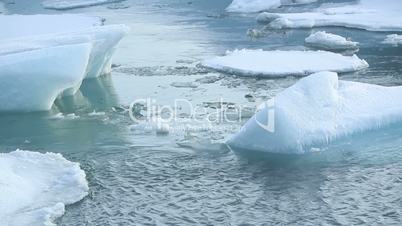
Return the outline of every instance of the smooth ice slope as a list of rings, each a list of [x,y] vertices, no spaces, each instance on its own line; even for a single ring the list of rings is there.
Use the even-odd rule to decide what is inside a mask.
[[[402,120],[402,87],[388,87],[348,81],[339,81],[336,72],[320,72],[302,79],[294,85],[281,92],[271,101],[271,105],[262,106],[260,110],[245,124],[241,130],[228,141],[230,147],[276,153],[301,153],[308,152],[311,147],[318,147],[338,138],[365,131],[382,127]],[[264,129],[264,125],[268,125],[274,117],[274,133]],[[271,116],[268,121],[268,114]]]
[[[244,13],[259,12],[266,10],[277,8],[283,5],[289,5],[306,4],[318,1],[316,0],[233,0],[231,4],[228,6],[226,10],[230,12],[240,12]]]
[[[337,7],[333,7],[323,6],[311,12],[297,13],[262,13],[258,16],[257,21],[262,22],[269,23],[269,27],[274,29],[295,28],[307,28],[329,26],[338,26],[363,29],[373,31],[402,31],[402,2],[397,0],[392,0],[384,2],[383,0],[361,0],[354,4]]]
[[[391,35],[387,35],[385,40],[382,42],[385,44],[390,44],[395,46],[402,45],[402,35],[392,34]]]
[[[49,110],[57,96],[64,91],[80,85],[87,69],[88,62],[92,47],[90,43],[63,45],[2,55],[0,55],[0,111],[42,111]]]
[[[319,48],[327,50],[340,50],[357,49],[358,47],[358,42],[354,42],[347,39],[341,36],[329,33],[327,33],[324,31],[320,31],[312,34],[305,39],[305,43],[310,46]]]
[[[65,205],[71,204],[80,200],[88,194],[88,185],[85,176],[85,172],[80,169],[79,164],[68,161],[59,154],[49,153],[43,154],[35,152],[23,151],[18,150],[13,152],[0,154],[0,217],[2,226],[30,226],[53,225],[52,221],[64,214],[64,209]]]
[[[324,51],[274,51],[252,50],[242,49],[244,50],[236,50],[232,52],[227,52],[226,56],[216,57],[212,59],[202,62],[203,66],[220,71],[247,76],[280,77],[291,75],[302,76],[321,71],[348,72],[359,70],[368,67],[367,62],[358,58],[356,55],[350,56],[344,56],[340,54]]]
[[[42,4],[44,8],[62,10],[72,9],[76,8],[92,6],[110,3],[119,2],[124,0],[46,0],[42,2]]]

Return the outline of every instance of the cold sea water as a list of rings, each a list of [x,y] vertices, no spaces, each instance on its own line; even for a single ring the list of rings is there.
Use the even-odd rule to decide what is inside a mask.
[[[188,119],[188,114],[181,114],[178,121],[159,133],[146,123],[132,121],[126,109],[132,101],[142,98],[151,98],[156,104],[173,106],[175,99],[186,99],[192,105],[205,107],[212,111],[219,105],[246,106],[245,109],[253,109],[258,102],[268,99],[296,82],[299,78],[290,76],[285,78],[271,79],[246,78],[210,71],[198,66],[201,60],[224,54],[226,50],[247,48],[276,49],[303,49],[304,39],[313,31],[324,30],[349,37],[360,43],[359,57],[370,63],[370,68],[357,72],[340,75],[341,79],[391,86],[402,85],[402,48],[381,44],[387,32],[373,32],[339,27],[269,31],[262,37],[251,37],[246,34],[247,29],[262,29],[255,19],[256,14],[237,14],[224,12],[231,0],[134,0],[66,11],[44,10],[39,1],[16,0],[6,5],[10,13],[28,14],[45,13],[81,13],[103,17],[106,24],[124,23],[132,29],[117,50],[111,75],[85,81],[77,95],[57,100],[53,110],[48,113],[0,114],[0,152],[10,152],[18,148],[32,151],[61,153],[67,159],[80,163],[89,183],[90,194],[80,202],[67,206],[65,215],[57,220],[58,225],[341,225],[372,224],[381,225],[400,224],[402,217],[402,126],[396,125],[340,139],[301,156],[277,155],[231,150],[224,143],[252,114],[246,114],[230,122],[215,121],[208,125]],[[286,7],[275,11],[303,11],[313,6]]]

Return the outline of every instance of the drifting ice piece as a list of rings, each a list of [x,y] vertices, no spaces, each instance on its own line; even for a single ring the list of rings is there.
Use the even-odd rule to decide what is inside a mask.
[[[92,46],[89,42],[81,44],[75,44],[52,47],[3,55],[0,55],[0,111],[40,111],[49,110],[57,96],[66,90],[80,85],[85,74]]]
[[[43,154],[35,152],[23,151],[18,150],[13,152],[0,154],[0,217],[2,225],[17,225],[21,226],[36,225],[53,225],[52,221],[64,214],[64,206],[79,201],[88,194],[88,186],[85,177],[85,172],[80,169],[79,164],[68,161],[59,154],[49,153]]]
[[[305,39],[305,43],[310,46],[319,48],[327,50],[340,50],[357,49],[358,47],[358,42],[354,42],[347,39],[341,36],[329,33],[327,33],[324,31],[320,31],[312,34]]]
[[[233,0],[231,4],[228,6],[226,10],[230,12],[239,12],[243,13],[260,12],[260,11],[272,9],[280,7],[282,5],[293,5],[306,4],[318,1],[316,0]]]
[[[390,44],[395,46],[402,45],[402,35],[392,34],[391,35],[387,35],[385,40],[382,42],[385,44]]]
[[[62,10],[72,9],[77,8],[86,7],[104,4],[117,2],[124,1],[122,0],[46,0],[42,2],[42,4],[44,8]]]
[[[281,92],[267,104],[261,106],[259,111],[245,124],[241,130],[228,141],[228,145],[235,148],[275,153],[303,153],[316,146],[324,145],[332,140],[368,130],[382,127],[402,120],[402,97],[402,87],[385,87],[377,85],[346,81],[339,81],[336,72],[320,72],[302,79],[294,85]]]
[[[232,52],[227,52],[226,56],[218,57],[202,62],[202,66],[229,73],[233,73],[246,76],[279,77],[291,75],[302,76],[321,71],[348,72],[356,71],[368,67],[368,63],[366,61],[359,59],[356,55],[350,56],[344,56],[340,54],[324,51],[274,51],[252,50],[242,49],[244,50],[236,50]]]
[[[327,7],[321,7],[312,12],[294,13],[261,13],[257,18],[258,21],[264,23],[269,23],[268,27],[274,29],[297,28],[306,28],[330,26],[337,26],[362,29],[373,31],[402,31],[402,1],[387,1],[385,4],[383,0],[362,0],[357,3],[350,5],[329,8]]]

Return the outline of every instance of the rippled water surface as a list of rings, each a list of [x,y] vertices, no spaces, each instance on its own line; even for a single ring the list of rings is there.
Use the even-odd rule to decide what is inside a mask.
[[[123,23],[131,26],[131,33],[122,41],[115,58],[116,66],[110,76],[85,81],[78,95],[57,101],[54,111],[47,113],[0,115],[0,151],[9,152],[18,148],[43,152],[60,152],[69,160],[78,161],[86,172],[91,194],[81,201],[68,207],[65,215],[57,221],[59,225],[271,225],[285,224],[302,225],[400,224],[402,217],[402,127],[398,125],[339,140],[316,152],[302,156],[274,156],[248,152],[234,152],[223,145],[224,140],[238,129],[247,117],[231,125],[217,123],[204,130],[182,130],[183,126],[197,126],[194,122],[178,123],[172,126],[170,135],[157,135],[134,124],[124,110],[136,98],[154,98],[161,104],[172,104],[174,98],[185,98],[195,105],[216,102],[219,98],[237,105],[256,106],[244,96],[251,93],[258,101],[266,99],[298,81],[293,77],[273,79],[240,78],[213,72],[197,67],[200,60],[238,48],[287,49],[303,49],[304,38],[312,31],[304,29],[270,32],[266,37],[252,39],[246,35],[247,29],[263,27],[255,22],[255,15],[226,14],[224,10],[230,0],[129,0],[121,3],[73,10],[68,12],[101,16],[109,23]],[[360,72],[341,75],[342,79],[386,85],[402,85],[402,48],[380,44],[387,33],[338,28],[326,28],[327,31],[350,37],[362,43],[358,56],[368,61],[370,68]],[[42,9],[38,1],[15,0],[15,4],[6,4],[10,12],[23,14],[63,12]],[[213,76],[214,82],[199,82],[197,87],[174,87],[173,82],[193,82],[206,76]],[[54,117],[60,111],[65,117]],[[304,10],[286,8],[281,10]],[[94,111],[103,113],[90,114]],[[71,117],[72,112],[78,117]]]

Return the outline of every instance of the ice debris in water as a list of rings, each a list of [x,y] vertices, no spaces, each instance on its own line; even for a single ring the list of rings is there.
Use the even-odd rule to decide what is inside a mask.
[[[387,35],[384,41],[382,42],[385,44],[390,44],[394,46],[402,45],[402,35],[392,34],[391,35]]]
[[[42,225],[55,225],[54,220],[64,214],[64,207],[80,200],[88,194],[88,186],[85,173],[80,167],[78,163],[74,163],[67,160],[60,154],[48,153],[43,154],[36,152],[18,150],[10,153],[0,153],[0,217],[2,225],[17,225],[21,226]]]
[[[297,83],[281,92],[268,102],[260,106],[259,111],[243,126],[241,130],[227,141],[228,145],[235,149],[241,149],[275,153],[304,153],[340,138],[373,129],[379,128],[402,121],[402,97],[402,86],[390,87],[347,81],[339,81],[336,72],[320,72],[301,79]]]
[[[360,70],[368,67],[368,63],[355,55],[351,56],[344,56],[340,54],[324,51],[269,51],[244,49],[242,50],[228,51],[225,56],[216,57],[202,62],[203,66],[227,73],[232,73],[245,76],[278,77],[282,77],[290,75],[303,76],[316,72],[323,71],[350,72]]]
[[[305,43],[310,46],[326,50],[340,50],[357,49],[359,44],[358,42],[354,42],[343,37],[335,34],[324,32],[326,31],[319,31],[312,34],[305,39]]]

